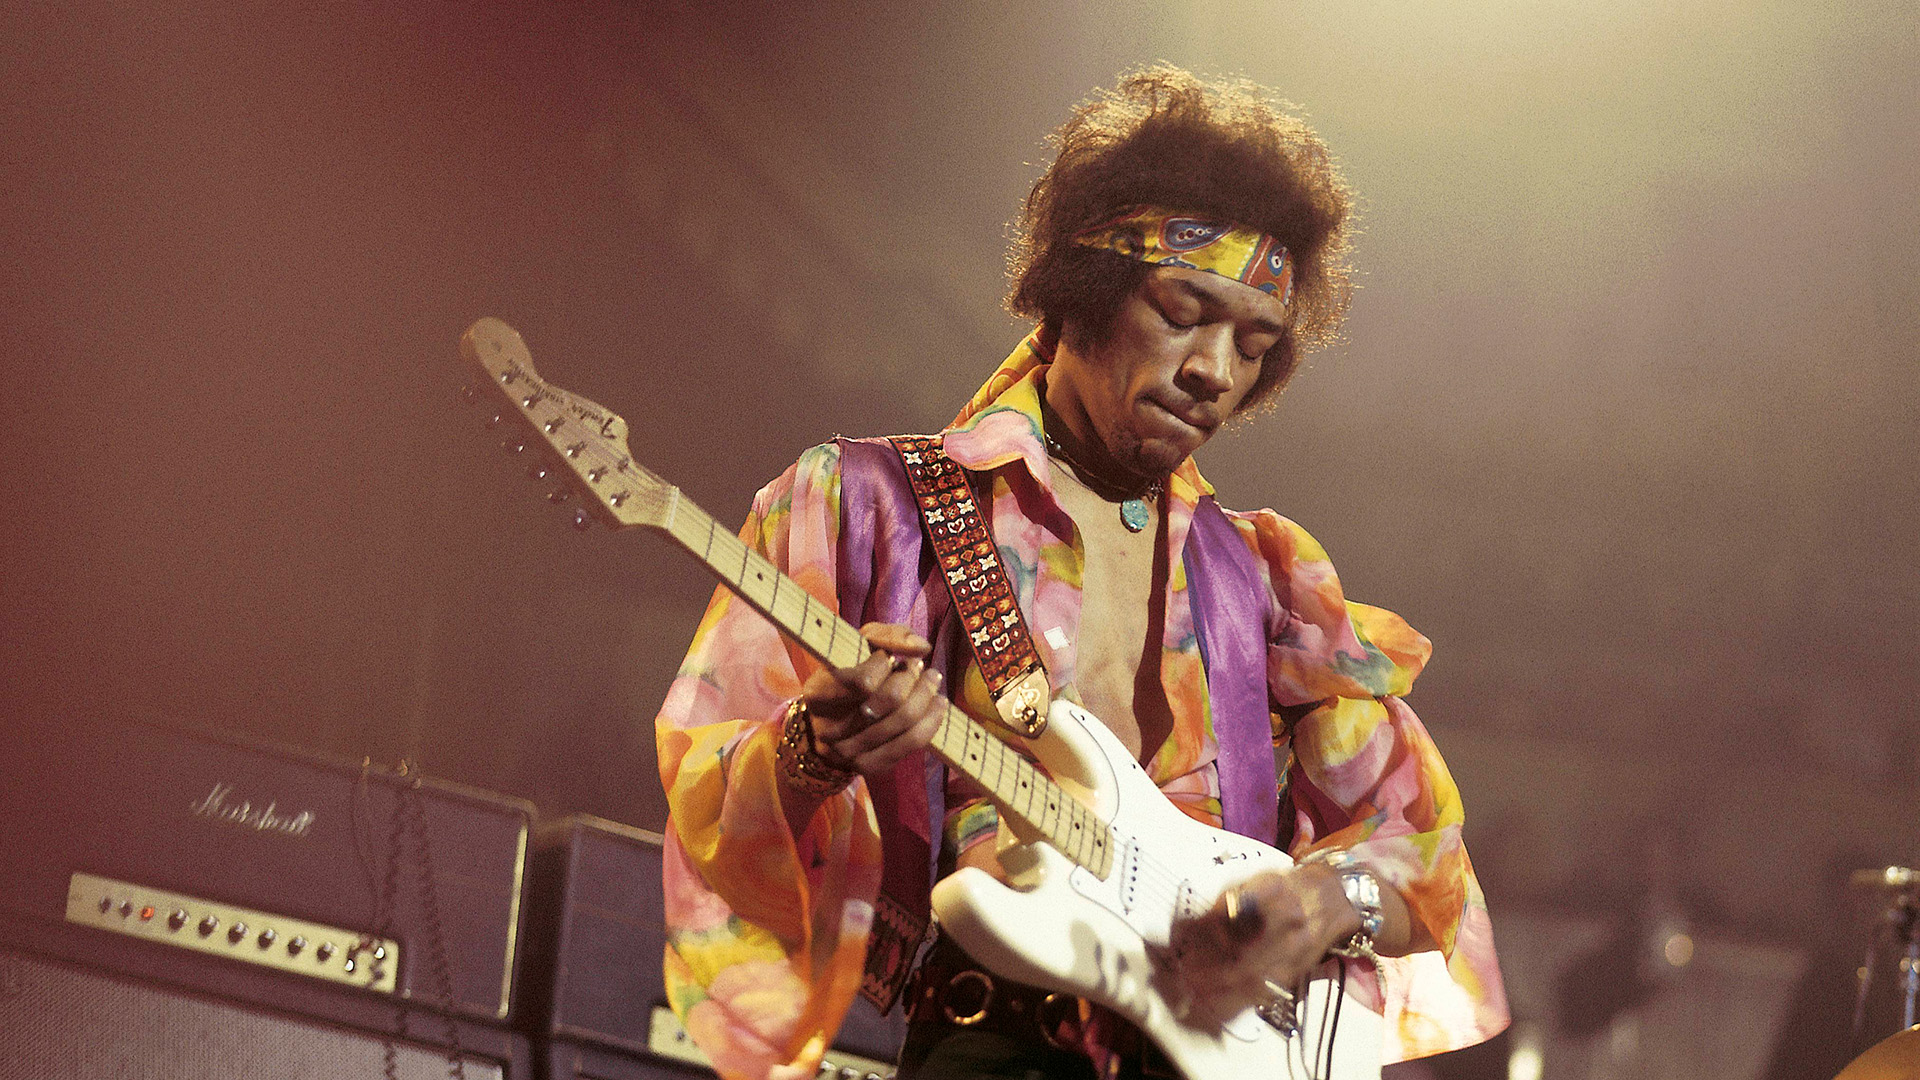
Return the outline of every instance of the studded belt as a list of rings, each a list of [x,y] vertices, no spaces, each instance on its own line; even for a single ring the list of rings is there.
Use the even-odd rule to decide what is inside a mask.
[[[985,971],[948,939],[939,939],[916,974],[908,1020],[914,1023],[933,1023],[990,1032],[1023,1042],[1039,1041],[1060,1050],[1080,1052],[1093,1008],[1080,997],[1023,983]],[[1127,1046],[1116,1048],[1127,1063],[1116,1075],[1177,1080],[1179,1075],[1155,1046],[1126,1024]]]

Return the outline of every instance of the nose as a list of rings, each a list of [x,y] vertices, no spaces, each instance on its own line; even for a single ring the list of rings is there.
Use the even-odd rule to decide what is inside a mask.
[[[1218,397],[1233,387],[1234,362],[1237,357],[1237,345],[1231,324],[1220,323],[1204,327],[1193,339],[1192,347],[1182,365],[1181,374],[1189,384],[1188,390],[1197,396]]]

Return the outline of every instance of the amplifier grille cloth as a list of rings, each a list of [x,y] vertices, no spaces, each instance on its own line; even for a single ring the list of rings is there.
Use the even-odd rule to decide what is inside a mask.
[[[0,951],[0,1077],[68,1080],[125,1077],[147,1080],[384,1080],[384,1042],[377,1036],[286,1018]],[[446,1052],[396,1042],[398,1076],[407,1080],[440,1080],[450,1073]],[[499,1062],[466,1058],[464,1072],[472,1080],[506,1080]]]

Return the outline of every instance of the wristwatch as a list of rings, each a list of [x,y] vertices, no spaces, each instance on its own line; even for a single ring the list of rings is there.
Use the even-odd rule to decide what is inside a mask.
[[[1381,902],[1382,890],[1378,879],[1346,850],[1331,849],[1306,856],[1304,863],[1322,863],[1335,871],[1347,899],[1360,919],[1361,928],[1345,942],[1331,948],[1332,953],[1353,958],[1374,959],[1374,942],[1384,926],[1384,914]]]

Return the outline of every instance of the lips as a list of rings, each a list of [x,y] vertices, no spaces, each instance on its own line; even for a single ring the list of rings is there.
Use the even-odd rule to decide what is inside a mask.
[[[1210,410],[1198,405],[1175,406],[1156,398],[1147,397],[1147,403],[1185,426],[1194,430],[1204,437],[1210,436],[1219,425],[1219,421]]]

